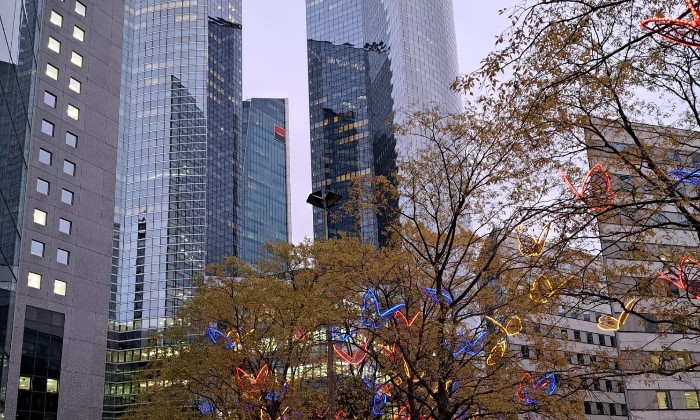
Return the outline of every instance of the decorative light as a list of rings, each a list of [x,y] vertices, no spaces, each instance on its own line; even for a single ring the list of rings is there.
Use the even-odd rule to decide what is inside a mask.
[[[506,340],[501,340],[492,348],[486,361],[486,365],[492,366],[496,364],[500,358],[502,358],[505,353],[506,347]]]
[[[358,330],[356,329],[353,330],[349,329],[347,334],[343,334],[338,328],[332,326],[331,331],[331,339],[335,342],[346,342],[357,333]]]
[[[390,346],[386,346],[382,344],[379,345],[380,349],[390,360],[395,361],[404,357],[403,353],[401,352],[400,348],[397,348],[397,343],[395,342]]]
[[[519,246],[518,249],[521,255],[531,257],[539,256],[544,248],[545,242],[550,228],[550,224],[547,224],[538,238],[536,238],[528,232],[527,228],[521,225],[516,228],[516,237]]]
[[[366,376],[363,380],[364,384],[368,387],[375,390],[373,398],[373,404],[372,411],[375,415],[379,415],[383,414],[383,410],[387,403],[388,398],[390,395],[390,391],[393,389],[394,385],[391,381],[387,382],[381,385],[373,379]]]
[[[453,355],[456,356],[463,353],[473,356],[481,352],[483,348],[486,341],[487,336],[487,332],[483,331],[476,335],[473,341],[471,341],[465,337],[464,332],[459,332],[458,334],[460,345],[460,349],[453,351]],[[449,351],[449,345],[448,348]]]
[[[298,327],[294,327],[293,334],[293,338],[298,341],[303,341],[307,339],[309,334],[308,332],[306,333],[302,332]]]
[[[404,315],[401,311],[397,311],[394,316],[395,318],[403,320],[403,322],[406,328],[410,328],[414,323],[417,318],[420,314],[420,312],[418,312],[409,320],[406,315]]]
[[[537,303],[544,304],[573,277],[566,278],[557,288],[553,287],[549,279],[544,274],[540,274],[533,282],[530,287],[529,296],[531,300]]]
[[[427,296],[437,303],[439,303],[439,300],[437,290],[433,288],[427,288],[427,287],[423,289]],[[453,300],[448,293],[443,291],[440,295],[441,298],[445,301],[447,305],[450,305],[453,301]]]
[[[700,47],[700,14],[693,0],[685,0],[693,18],[693,22],[684,20],[671,18],[651,18],[643,20],[640,24],[642,28],[658,34],[668,40],[676,43],[691,47]]]
[[[584,202],[592,211],[603,211],[611,207],[614,201],[614,194],[611,188],[611,184],[609,176],[600,164],[596,164],[588,172],[579,191],[574,187],[564,172],[559,170],[565,182],[574,195]]]
[[[258,372],[255,377],[239,367],[236,368],[236,374],[244,392],[250,393],[257,392],[266,383],[269,370],[266,363]]]
[[[686,183],[693,185],[697,185],[700,180],[700,163],[696,163],[692,170],[678,169],[669,171],[669,175],[670,175],[674,178]]]
[[[531,398],[531,393],[535,393],[544,394],[548,396],[552,395],[556,389],[556,379],[554,374],[548,373],[541,378],[536,383],[529,373],[525,373],[521,379],[521,380],[516,391],[516,397],[522,402],[529,404],[535,404],[537,401]]]
[[[283,389],[281,392],[273,391],[271,390],[266,392],[265,397],[268,401],[270,401],[274,402],[279,400],[279,398],[285,395],[288,389],[288,383],[283,384]]]
[[[398,304],[389,308],[383,312],[380,312],[379,302],[373,290],[368,290],[364,297],[361,313],[361,320],[364,325],[377,329],[381,327],[401,309],[405,304]],[[378,321],[374,323],[373,318]]]
[[[200,413],[202,414],[206,414],[211,412],[215,409],[214,408],[208,399],[204,401],[197,405],[197,407]]]
[[[688,293],[698,299],[700,299],[700,263],[693,259],[687,256],[683,256],[679,262],[678,273],[675,280],[663,273],[659,272],[657,274],[663,279],[679,288],[681,290],[687,290]]]
[[[522,322],[519,316],[515,315],[508,319],[508,321],[505,326],[504,326],[494,319],[488,316],[483,316],[490,321],[495,325],[503,332],[508,336],[512,336],[518,334],[522,329]]]
[[[623,326],[627,319],[629,315],[629,311],[631,311],[638,301],[637,299],[632,299],[624,305],[623,311],[618,318],[608,315],[602,315],[597,321],[599,329],[606,331],[617,331]]]
[[[206,330],[209,337],[214,344],[218,344],[217,336],[223,339],[228,343],[225,346],[226,349],[232,349],[237,345],[229,336],[224,334],[220,331],[214,328],[210,327]]]
[[[344,360],[352,365],[356,365],[362,362],[367,356],[367,352],[368,344],[365,342],[362,347],[358,347],[354,354],[355,355],[351,355],[346,351],[339,348],[334,343],[333,347],[335,352]]]

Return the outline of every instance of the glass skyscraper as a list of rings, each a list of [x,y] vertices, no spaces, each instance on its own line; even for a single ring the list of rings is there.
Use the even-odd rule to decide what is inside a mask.
[[[312,182],[314,191],[327,189],[344,196],[341,204],[347,200],[351,183],[360,176],[390,175],[396,168],[396,158],[407,146],[393,134],[392,124],[401,122],[402,113],[436,106],[447,112],[458,112],[461,106],[459,95],[449,89],[458,73],[454,20],[451,0],[433,0],[422,2],[406,0],[339,0],[332,3],[322,0],[306,0],[306,11],[310,113]],[[357,216],[346,216],[336,211],[338,205],[330,211],[329,236],[344,232],[358,235],[368,242],[379,243],[383,240],[382,231],[386,221],[367,211]],[[322,210],[314,208],[314,233],[316,238],[324,236]]]

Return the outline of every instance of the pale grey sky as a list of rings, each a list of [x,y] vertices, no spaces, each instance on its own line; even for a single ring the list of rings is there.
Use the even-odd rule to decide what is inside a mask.
[[[313,238],[311,206],[304,201],[311,191],[309,135],[305,14],[305,0],[243,0],[243,97],[289,97],[289,108],[290,126],[288,132],[288,144],[291,150],[292,230],[294,243],[298,243],[306,237]],[[507,28],[508,20],[497,13],[499,9],[515,4],[515,0],[453,0],[459,57],[460,72],[465,73],[478,67],[479,62],[494,46],[495,36]]]

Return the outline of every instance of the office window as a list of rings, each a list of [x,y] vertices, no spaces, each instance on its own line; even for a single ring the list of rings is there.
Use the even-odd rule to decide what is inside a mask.
[[[47,213],[43,211],[38,209],[34,209],[33,218],[33,222],[40,225],[44,226],[46,225],[47,217]]]
[[[46,391],[48,393],[58,393],[58,380],[56,379],[47,378],[47,382]]]
[[[627,408],[626,404],[621,404],[621,415],[623,416],[627,416]]]
[[[593,389],[596,391],[601,391],[600,382],[598,379],[595,379],[593,383]]]
[[[61,194],[61,201],[66,204],[72,205],[73,203],[73,192],[70,191],[65,189],[62,189]]]
[[[686,405],[687,410],[688,409],[699,409],[700,407],[697,391],[685,391],[684,393]]]
[[[86,6],[82,3],[80,1],[76,1],[75,8],[75,12],[80,15],[84,17],[86,16]]]
[[[54,80],[58,80],[59,69],[52,65],[47,63],[45,74],[49,77]]]
[[[55,280],[54,283],[54,288],[53,292],[58,295],[63,296],[65,296],[66,292],[66,288],[67,286],[66,282],[59,280]]]
[[[603,346],[607,346],[606,345],[605,335],[601,334],[598,335],[599,339],[599,344]]]
[[[67,108],[67,116],[77,121],[79,118],[80,110],[76,107],[70,104],[69,104]]]
[[[71,234],[72,226],[72,222],[66,219],[60,218],[59,221],[59,231],[66,234],[70,235]]]
[[[39,241],[32,240],[31,243],[31,254],[36,256],[43,257],[44,253],[44,248],[45,244]]]
[[[27,283],[28,287],[38,289],[40,289],[41,285],[41,280],[42,276],[36,273],[30,272],[29,271],[27,279]]]
[[[81,28],[76,25],[74,25],[73,32],[73,37],[81,42],[84,41],[85,32]]]
[[[577,341],[581,341],[581,335],[580,331],[574,330],[574,340]]]
[[[611,380],[605,380],[606,390],[606,391],[611,392],[612,392],[613,388],[613,385]]]
[[[52,9],[50,16],[50,22],[54,24],[59,27],[62,27],[62,23],[63,19],[62,15],[61,15],[53,10]]]
[[[67,145],[71,147],[76,148],[77,146],[78,137],[75,135],[69,132],[67,132],[66,135],[66,139],[65,141]]]
[[[56,107],[57,97],[51,93],[47,91],[44,92],[43,100],[44,104],[48,105],[49,107],[54,108]]]
[[[48,121],[44,120],[42,120],[41,131],[45,134],[51,136],[55,135],[54,134],[55,125],[52,123]]]
[[[38,178],[37,180],[37,184],[36,188],[37,192],[42,193],[40,194],[48,195],[49,193],[50,183],[42,179]]]
[[[592,404],[588,401],[584,401],[584,413],[587,414],[592,414],[591,405]]]
[[[591,332],[587,332],[586,335],[586,339],[587,343],[592,344],[594,343],[593,338],[593,334]]]
[[[59,248],[58,250],[57,248],[57,254],[56,258],[57,262],[62,264],[67,265],[69,264],[70,252]]]
[[[577,355],[576,353],[577,362],[579,365],[583,365],[585,364],[584,355],[579,353]]]
[[[615,347],[616,345],[616,340],[614,336],[610,336],[610,345],[611,347]]]
[[[74,176],[75,174],[76,165],[68,160],[64,160],[63,168],[63,172],[71,176]]]
[[[73,90],[74,92],[79,93],[81,92],[81,82],[71,77],[69,81],[69,89]]]
[[[597,414],[602,415],[604,415],[605,414],[603,402],[596,402],[596,408]]]
[[[53,51],[60,54],[61,42],[52,37],[49,37],[47,46],[49,50]]]
[[[44,149],[40,148],[39,153],[39,161],[42,163],[50,166],[52,162],[52,153]]]
[[[19,389],[22,390],[30,390],[31,388],[31,378],[27,377],[20,376],[19,381]]]
[[[521,345],[521,357],[524,359],[529,359],[530,357],[529,347],[526,345]]]
[[[612,416],[616,416],[617,414],[617,412],[616,407],[614,403],[609,403],[608,406],[609,410],[609,414]]]
[[[671,404],[669,395],[668,391],[657,391],[656,394],[656,398],[659,410],[660,409],[671,409]]]
[[[71,58],[71,63],[77,66],[78,67],[82,67],[83,63],[83,56],[78,53],[74,51],[72,51]]]

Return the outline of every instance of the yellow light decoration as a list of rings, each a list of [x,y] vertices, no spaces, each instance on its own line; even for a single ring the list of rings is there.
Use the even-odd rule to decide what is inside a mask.
[[[490,351],[486,361],[486,365],[492,366],[496,364],[498,360],[505,354],[506,344],[505,340],[501,340]]]
[[[522,329],[522,322],[519,316],[515,315],[510,317],[508,321],[505,326],[504,326],[494,319],[488,316],[483,316],[490,321],[495,325],[503,332],[508,336],[512,336],[518,334]]]
[[[516,238],[518,242],[518,249],[522,256],[535,257],[540,255],[544,247],[548,233],[550,228],[550,224],[547,224],[541,233],[539,238],[535,238],[532,234],[530,234],[525,226],[519,225],[516,229]]]
[[[624,305],[624,309],[618,318],[609,315],[605,315],[601,316],[598,320],[598,328],[604,331],[617,331],[623,326],[627,319],[629,315],[629,311],[631,311],[634,307],[638,301],[638,299],[631,299],[628,303]]]
[[[551,297],[564,287],[564,286],[572,277],[568,278],[557,287],[553,287],[551,281],[542,273],[532,284],[530,287],[529,296],[532,301],[542,304],[546,303]]]

